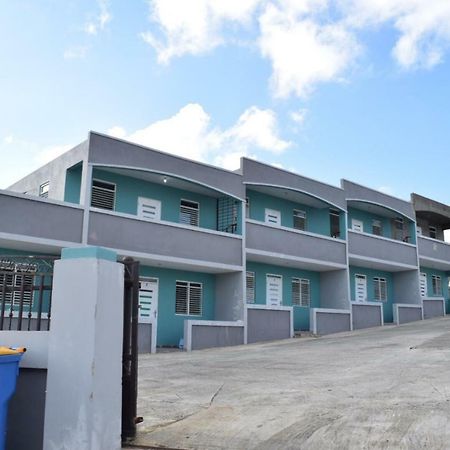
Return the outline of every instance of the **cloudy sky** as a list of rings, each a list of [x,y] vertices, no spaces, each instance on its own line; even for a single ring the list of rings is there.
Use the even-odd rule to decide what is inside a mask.
[[[343,177],[406,199],[412,191],[449,203],[450,139],[450,0],[122,0],[0,0],[0,187],[4,187],[86,138],[89,129],[99,131],[183,156],[233,169],[237,168],[243,154],[335,185]]]

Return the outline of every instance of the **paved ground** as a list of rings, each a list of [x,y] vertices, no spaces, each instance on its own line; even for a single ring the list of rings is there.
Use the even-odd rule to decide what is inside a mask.
[[[190,353],[160,354],[142,357],[139,364],[139,397],[138,414],[144,416],[145,423],[139,425],[137,444],[182,449],[368,449],[450,449],[450,317],[395,327],[391,326],[319,338],[306,338],[230,348],[199,351]]]

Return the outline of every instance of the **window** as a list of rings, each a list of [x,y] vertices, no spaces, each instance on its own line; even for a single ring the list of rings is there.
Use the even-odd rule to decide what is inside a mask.
[[[432,226],[429,226],[429,237],[435,239],[437,239],[437,231],[436,227]]]
[[[306,227],[306,212],[300,210],[294,209],[293,212],[293,225],[294,229],[301,230],[305,231]]]
[[[184,315],[192,315],[201,316],[202,312],[202,284],[198,283],[181,281],[176,281],[176,288],[175,314]]]
[[[180,212],[179,219],[180,223],[193,226],[199,226],[199,204],[196,202],[188,200],[184,200],[182,199],[180,203]]]
[[[310,307],[310,280],[297,278],[292,278],[292,305],[306,307]]]
[[[403,241],[404,237],[404,222],[402,218],[395,218],[393,222],[393,239]]]
[[[416,229],[417,235],[422,235],[422,228],[419,226],[417,226]]]
[[[385,278],[374,277],[373,279],[374,285],[374,299],[375,301],[379,301],[386,302],[387,300],[387,282]]]
[[[39,196],[44,198],[48,198],[49,190],[49,181],[46,182],[40,185],[39,190]]]
[[[5,290],[4,299],[6,303],[11,303],[12,300],[14,306],[19,306],[22,295],[23,295],[23,306],[32,306],[33,290],[33,275],[25,274],[19,274],[14,272],[8,273],[5,271],[0,273],[0,301],[2,297],[3,290]]]
[[[94,179],[92,184],[91,205],[93,207],[110,210],[114,210],[115,208],[116,185],[112,183]]]
[[[281,212],[279,211],[266,208],[265,211],[265,222],[274,225],[281,225]]]
[[[432,291],[434,296],[442,296],[442,288],[441,277],[436,275],[432,275]]]
[[[340,213],[338,210],[330,209],[330,236],[336,238],[340,236]]]
[[[382,222],[379,220],[373,220],[372,225],[372,232],[373,234],[378,236],[382,236],[383,232],[382,227]]]
[[[363,222],[359,220],[355,219],[352,219],[351,223],[352,227],[352,230],[355,231],[359,232],[363,232]]]
[[[246,271],[246,302],[249,303],[255,303],[255,273],[250,271]]]

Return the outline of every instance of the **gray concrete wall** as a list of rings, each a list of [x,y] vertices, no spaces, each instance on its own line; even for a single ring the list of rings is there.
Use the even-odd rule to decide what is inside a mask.
[[[398,309],[398,324],[413,322],[417,321],[418,320],[422,320],[422,309],[418,308],[410,308],[403,306],[399,308]]]
[[[349,309],[350,302],[349,299],[349,290],[347,269],[342,270],[330,271],[320,273],[320,305],[322,308],[339,309]]]
[[[376,305],[352,304],[352,322],[354,330],[367,328],[381,326],[383,325],[382,316],[383,318],[382,309],[382,305]]]
[[[394,295],[395,302],[398,303],[421,304],[421,300],[419,282],[419,274],[418,270],[410,270],[408,271],[397,272],[393,273]]]
[[[316,314],[316,334],[321,335],[325,335],[339,332],[350,331],[351,329],[351,322],[350,313],[346,314],[342,313],[322,312],[318,311]]]
[[[309,259],[344,265],[346,264],[346,248],[345,243],[334,239],[325,239],[319,236],[315,236],[270,226],[263,223],[246,222],[246,247],[249,249],[261,250],[267,252],[271,252],[294,257]]]
[[[138,323],[138,353],[151,353],[152,337],[152,329],[153,323]]]
[[[43,450],[44,414],[45,416],[45,399],[47,372],[46,370],[36,369],[21,368],[17,382],[16,390],[9,403],[7,425],[6,450]]]
[[[445,316],[445,305],[442,299],[435,299],[437,300],[429,299],[425,300],[424,298],[423,303],[423,313],[424,319],[429,319],[434,317],[438,317]]]
[[[244,326],[212,326],[192,325],[191,349],[196,350],[208,348],[229,346],[240,345],[244,344]]]
[[[75,147],[54,160],[38,169],[12,185],[9,189],[13,191],[22,193],[26,192],[31,195],[39,195],[39,186],[48,181],[49,181],[49,198],[64,201],[66,170],[80,162],[87,160],[87,152],[88,150],[87,141],[85,141]]]
[[[22,322],[21,331],[37,331],[37,319],[32,318],[28,320],[26,308],[25,307],[22,318]],[[5,316],[4,320],[3,329],[7,331],[10,327],[11,331],[18,330],[18,311],[14,311],[13,314],[15,315],[10,322],[10,318]],[[42,314],[42,317],[40,327],[40,331],[48,331],[48,319],[45,320],[46,314]]]
[[[240,174],[175,156],[103,135],[91,131],[89,139],[89,162],[97,164],[104,164],[137,168],[147,169],[164,174],[170,174],[209,186],[239,198],[245,199],[245,191]]]
[[[346,205],[345,194],[342,189],[308,178],[259,162],[245,158],[241,158],[241,169],[244,178],[244,182],[269,185],[288,188],[294,190],[307,193],[320,198],[339,207],[346,211]]]
[[[441,242],[436,240],[426,239],[418,235],[418,244],[419,258],[423,257],[441,260],[447,262],[445,263],[450,264],[450,243]]]
[[[381,239],[372,235],[348,231],[348,250],[350,255],[355,255],[370,258],[374,258],[388,262],[392,262],[413,266],[418,266],[416,247],[402,242],[393,240]]]
[[[242,262],[242,240],[231,236],[217,234],[180,227],[172,226],[157,222],[145,221],[137,219],[97,212],[90,212],[90,218],[88,244],[92,245],[145,253],[160,255],[164,257],[181,258],[193,260],[207,261],[240,266]]]
[[[216,283],[215,298],[215,320],[226,321],[243,320],[244,312],[244,305],[243,280],[244,272],[233,272],[231,273],[217,274],[215,278]]]
[[[341,185],[345,192],[346,198],[366,201],[378,204],[399,212],[412,220],[415,220],[415,214],[411,203],[407,201],[389,195],[344,179],[341,181]]]
[[[286,339],[291,337],[291,317],[289,311],[277,310],[255,309],[247,308],[247,343],[252,343],[273,340]]]
[[[57,204],[28,196],[20,196],[6,192],[8,191],[0,191],[0,232],[39,238],[58,240],[72,242],[81,242],[83,210],[79,208]]]
[[[434,239],[438,239],[444,241],[444,234],[442,225],[436,223],[422,217],[416,217],[417,222],[417,226],[421,228],[422,232],[422,236],[424,236],[429,237],[430,233],[429,230],[429,226],[434,226],[436,229],[436,238]]]

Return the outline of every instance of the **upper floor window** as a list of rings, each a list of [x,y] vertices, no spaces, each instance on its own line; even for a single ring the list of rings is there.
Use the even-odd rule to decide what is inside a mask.
[[[442,288],[441,277],[436,275],[432,275],[432,291],[434,296],[441,296],[442,294]]]
[[[306,212],[300,210],[294,209],[293,212],[293,225],[294,229],[301,230],[305,231],[306,227]]]
[[[387,300],[387,282],[385,278],[375,277],[373,278],[374,286],[374,300],[377,301],[381,301],[386,302]]]
[[[393,220],[393,239],[399,240],[403,241],[405,239],[404,230],[404,222],[403,218],[397,218]]]
[[[92,184],[91,203],[92,207],[100,208],[110,210],[115,210],[116,184],[112,183],[96,179],[94,179]]]
[[[433,226],[429,226],[429,237],[435,239],[437,239],[437,228]]]
[[[330,209],[330,233],[331,237],[335,237],[336,238],[340,236],[340,214],[338,210]]]
[[[48,198],[49,190],[49,181],[46,182],[40,185],[39,190],[39,196],[44,198]]]
[[[382,236],[383,232],[382,226],[382,222],[379,220],[373,220],[372,225],[372,232],[373,234],[378,236]]]
[[[187,200],[182,199],[180,203],[180,213],[179,217],[180,223],[193,226],[199,226],[199,203],[193,201]]]

